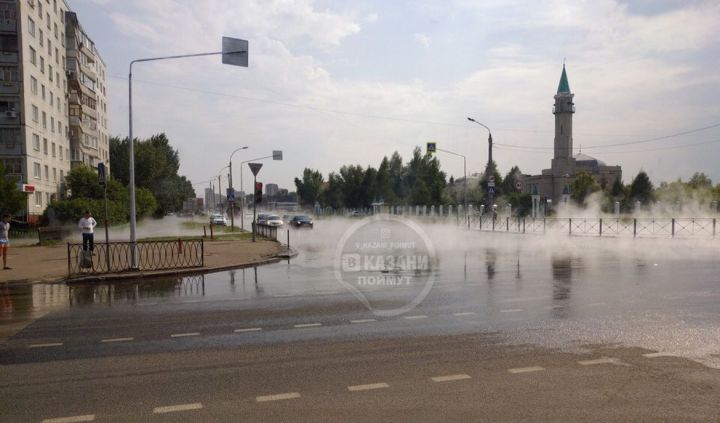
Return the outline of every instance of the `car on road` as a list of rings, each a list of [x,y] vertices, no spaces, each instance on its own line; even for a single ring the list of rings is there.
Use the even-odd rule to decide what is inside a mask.
[[[311,229],[315,226],[312,218],[306,215],[295,215],[290,222],[290,226],[297,228],[307,227]]]
[[[266,225],[271,226],[277,227],[281,227],[283,226],[283,222],[279,215],[268,215],[267,219],[265,223]]]
[[[210,223],[214,225],[225,226],[227,226],[227,220],[224,215],[220,214],[212,214],[210,218]]]
[[[265,213],[260,213],[258,214],[257,215],[256,222],[259,224],[265,224],[269,215]]]

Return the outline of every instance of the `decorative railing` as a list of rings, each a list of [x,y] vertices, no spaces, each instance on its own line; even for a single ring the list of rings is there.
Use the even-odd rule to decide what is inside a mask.
[[[84,250],[82,244],[67,243],[67,252],[68,277],[126,272],[132,270],[149,271],[197,268],[204,266],[204,244],[202,239],[179,239],[175,240],[151,241],[140,241],[136,243],[135,253],[137,267],[133,266],[132,259],[132,242],[125,242],[95,243],[92,253]]]
[[[476,215],[468,216],[466,223],[469,228],[485,231],[525,233],[551,233],[573,235],[598,236],[666,237],[671,238],[680,237],[684,238],[693,237],[715,238],[717,234],[717,218],[547,218],[531,219],[512,217],[493,217],[489,215]]]
[[[277,240],[277,227],[264,224],[260,223],[255,224],[256,235],[265,238],[272,240]]]

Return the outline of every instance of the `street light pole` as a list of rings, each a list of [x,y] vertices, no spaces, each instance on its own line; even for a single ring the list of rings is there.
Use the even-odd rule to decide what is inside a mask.
[[[129,65],[128,84],[128,128],[129,150],[129,186],[130,208],[130,243],[131,257],[130,268],[136,270],[139,268],[137,258],[136,219],[136,200],[135,179],[133,125],[132,102],[132,70],[135,63],[196,57],[216,55],[222,55],[222,62],[229,65],[248,67],[248,42],[245,40],[223,37],[222,42],[222,51],[216,52],[177,55],[138,59],[131,61]]]
[[[248,148],[248,146],[245,146],[238,148],[231,153],[229,161],[229,188],[231,192],[233,188],[232,183],[232,158],[234,154],[238,151],[243,150]],[[234,231],[234,213],[235,197],[231,205],[231,232]],[[241,229],[244,229],[244,209],[241,200],[241,205],[240,209],[241,213]]]
[[[488,130],[489,135],[488,140],[488,164],[485,171],[485,178],[489,181],[490,176],[489,171],[490,173],[490,167],[493,161],[492,156],[493,143],[491,131],[489,127],[482,123],[470,117],[467,117],[467,120],[475,123],[483,127]],[[489,209],[492,209],[493,204],[494,200],[494,191],[488,193],[489,201]]]

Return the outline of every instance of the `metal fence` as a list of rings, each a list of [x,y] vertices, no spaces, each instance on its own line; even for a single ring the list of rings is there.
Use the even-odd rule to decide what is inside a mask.
[[[549,233],[573,235],[598,236],[658,237],[665,237],[669,238],[682,237],[715,238],[717,234],[717,218],[553,218],[531,219],[512,217],[506,217],[494,218],[490,215],[476,215],[468,216],[465,222],[468,228],[477,229],[483,231],[523,233]]]
[[[277,227],[264,224],[258,222],[255,226],[256,235],[258,236],[277,241]]]
[[[179,239],[175,240],[153,241],[137,241],[136,253],[138,270],[147,271],[195,268],[204,266],[204,244],[202,239]],[[109,273],[117,273],[132,270],[131,248],[132,242],[113,242],[107,243],[101,242],[94,245],[93,255],[84,254],[83,245],[79,244],[67,243],[67,250],[68,277]]]

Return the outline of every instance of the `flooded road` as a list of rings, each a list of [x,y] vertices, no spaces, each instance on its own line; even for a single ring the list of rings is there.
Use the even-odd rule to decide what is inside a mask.
[[[364,319],[385,321],[386,325],[365,332],[343,326],[319,334],[313,333],[312,338],[393,336],[402,333],[429,335],[456,333],[500,333],[507,344],[529,344],[572,351],[581,349],[586,343],[640,347],[689,358],[720,369],[720,262],[717,243],[680,240],[638,240],[594,239],[468,232],[453,226],[432,226],[425,228],[438,253],[431,270],[431,288],[423,293],[428,284],[408,284],[364,286],[355,293],[337,279],[336,246],[329,242],[349,225],[343,221],[331,221],[312,231],[293,232],[291,241],[300,254],[293,260],[260,267],[193,276],[98,285],[33,285],[0,287],[1,308],[0,323],[7,327],[36,322],[7,341],[4,349],[12,350],[33,342],[64,342],[72,345],[72,339],[58,339],[47,332],[69,324],[78,325],[77,335],[92,336],[97,320],[112,322],[97,337],[127,336],[165,339],[173,330],[219,335],[243,327],[280,327],[306,323],[308,318],[328,326]],[[419,303],[404,314],[387,317],[376,311],[406,304],[419,297]],[[220,336],[204,340],[210,346],[236,345],[238,340]],[[278,341],[285,334],[269,335],[251,340],[258,343]],[[419,323],[410,328],[392,323],[417,318]],[[160,326],[154,331],[143,326],[143,317]],[[173,327],[179,315],[182,323]],[[127,330],[137,325],[136,333]]]

